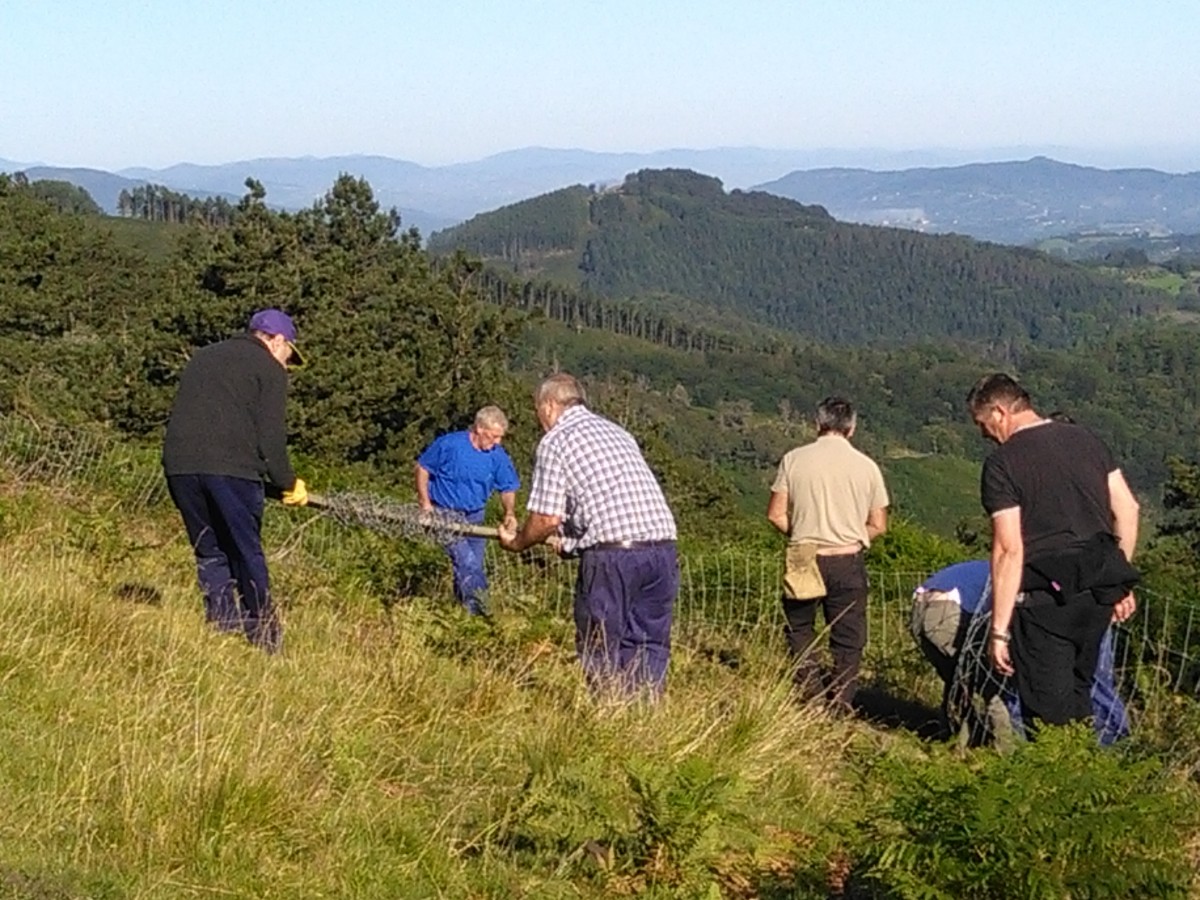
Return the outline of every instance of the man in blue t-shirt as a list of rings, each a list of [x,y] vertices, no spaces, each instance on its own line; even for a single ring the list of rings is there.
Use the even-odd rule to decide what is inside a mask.
[[[508,422],[502,410],[495,406],[486,406],[477,412],[472,427],[468,430],[448,433],[437,438],[420,455],[414,467],[416,489],[421,509],[427,511],[438,509],[460,512],[471,524],[482,524],[486,504],[493,491],[499,491],[504,516],[503,527],[512,530],[516,528],[515,497],[520,482],[510,457],[500,445],[508,429]],[[484,538],[464,537],[447,545],[446,550],[452,564],[455,597],[472,615],[485,614],[483,595],[488,585],[484,567]]]

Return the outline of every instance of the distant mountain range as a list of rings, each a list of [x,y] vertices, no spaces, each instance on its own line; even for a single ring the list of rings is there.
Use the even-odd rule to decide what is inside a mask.
[[[981,162],[958,166],[952,152],[794,151],[755,148],[675,149],[643,154],[524,148],[465,163],[431,167],[383,156],[263,158],[212,165],[179,164],[163,169],[131,168],[110,172],[95,169],[36,166],[0,159],[0,171],[25,171],[33,179],[64,179],[85,188],[106,211],[115,212],[119,191],[154,182],[194,196],[242,197],[247,176],[264,183],[269,204],[286,209],[304,208],[323,195],[342,172],[368,179],[382,205],[399,208],[403,222],[427,235],[487,211],[571,185],[619,184],[628,173],[644,169],[682,168],[714,175],[730,188],[752,187],[827,209],[838,219],[934,232],[958,232],[982,239],[1023,244],[1060,234],[1094,231],[1158,233],[1200,231],[1200,171],[1180,176],[1151,169],[1097,169],[1038,157],[1022,162]]]
[[[153,182],[195,196],[243,196],[247,176],[263,182],[269,204],[286,209],[304,208],[323,195],[342,172],[368,179],[380,203],[400,209],[405,226],[415,226],[424,234],[459,223],[479,213],[571,185],[618,183],[630,172],[645,168],[685,168],[717,175],[730,187],[744,187],[804,168],[831,164],[904,166],[948,163],[955,157],[942,151],[902,152],[819,150],[795,151],[754,148],[672,149],[646,153],[612,153],[533,147],[500,153],[477,161],[432,167],[390,157],[362,155],[328,157],[262,158],[213,165],[179,164],[164,169],[128,168],[111,173],[93,169],[32,166],[0,159],[0,171],[26,170],[31,177],[63,179],[83,186],[106,211],[115,212],[119,190]]]
[[[1200,172],[1171,174],[1151,169],[1102,170],[1038,157],[1026,161],[976,164],[945,168],[920,168],[883,172],[844,168],[828,168],[793,172],[780,179],[758,185],[758,189],[802,202],[821,204],[837,219],[868,224],[890,225],[930,232],[955,232],[1001,243],[1026,244],[1052,236],[1088,232],[1158,235],[1200,232]]]

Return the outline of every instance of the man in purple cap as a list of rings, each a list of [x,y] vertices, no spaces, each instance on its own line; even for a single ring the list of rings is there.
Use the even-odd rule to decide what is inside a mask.
[[[286,448],[287,365],[301,362],[295,346],[296,330],[290,317],[276,308],[255,312],[245,333],[198,350],[184,368],[166,430],[162,458],[170,494],[180,512],[196,558],[199,585],[205,596],[206,620],[221,631],[242,631],[251,643],[272,654],[281,647],[281,628],[271,602],[267,567],[261,539],[265,479],[281,490],[284,505],[303,506],[308,500],[305,483],[294,475]]]

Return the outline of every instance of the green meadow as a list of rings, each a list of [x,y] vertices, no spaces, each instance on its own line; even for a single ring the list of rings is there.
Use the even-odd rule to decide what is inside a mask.
[[[409,557],[370,533],[339,527],[309,512],[269,508],[265,538],[286,629],[284,653],[272,658],[203,625],[188,546],[169,503],[122,494],[127,468],[89,483],[42,484],[9,470],[0,486],[0,562],[7,580],[0,601],[0,724],[5,751],[0,763],[0,897],[79,898],[276,897],[946,897],[1192,896],[1197,800],[1193,710],[1170,699],[1157,702],[1155,725],[1126,748],[1102,753],[1086,733],[1066,732],[1003,757],[988,749],[956,751],[887,716],[837,719],[792,697],[773,605],[773,570],[763,561],[687,552],[669,691],[657,706],[590,697],[574,662],[566,564],[496,557],[491,622],[460,616],[435,577],[421,593],[397,591],[394,578]],[[884,572],[876,581],[873,635],[866,694],[928,715],[936,680],[902,633],[903,601],[913,576]]]

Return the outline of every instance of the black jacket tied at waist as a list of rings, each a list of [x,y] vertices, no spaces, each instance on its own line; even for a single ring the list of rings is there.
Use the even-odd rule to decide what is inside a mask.
[[[1096,602],[1102,605],[1113,605],[1125,597],[1140,580],[1140,572],[1128,562],[1114,535],[1107,533],[1098,533],[1076,549],[1057,551],[1026,560],[1021,587],[1023,591],[1044,591],[1054,594],[1061,604],[1077,595],[1090,592]]]

